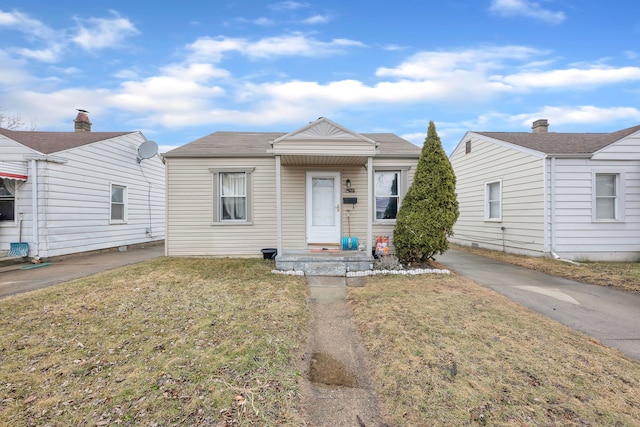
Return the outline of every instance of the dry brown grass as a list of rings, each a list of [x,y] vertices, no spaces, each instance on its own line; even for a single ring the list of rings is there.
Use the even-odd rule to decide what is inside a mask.
[[[533,257],[510,254],[503,252],[473,248],[467,246],[451,245],[452,248],[465,251],[543,272],[549,274],[589,284],[613,287],[634,292],[640,292],[640,262],[579,262],[578,265],[559,260],[543,257]]]
[[[349,300],[366,347],[370,353],[385,410],[392,426],[458,426],[462,425],[499,426],[636,426],[640,417],[640,363],[558,323],[547,319],[471,281],[455,275],[447,276],[420,276],[369,277],[365,287],[350,289]]]
[[[304,278],[270,274],[271,265],[260,260],[198,260],[162,258],[0,301],[0,426],[235,426],[303,426],[299,397],[299,357],[304,345],[309,324],[308,291]],[[349,289],[349,301],[371,358],[382,401],[391,426],[635,426],[640,418],[640,363],[585,336],[530,311],[458,275],[368,277],[366,287]]]
[[[298,426],[301,422],[297,411],[299,374],[295,369],[300,346],[306,338],[308,315],[306,308],[307,291],[304,279],[270,274],[270,266],[255,260],[195,260],[163,258],[0,301],[0,426],[126,426],[273,425]]]

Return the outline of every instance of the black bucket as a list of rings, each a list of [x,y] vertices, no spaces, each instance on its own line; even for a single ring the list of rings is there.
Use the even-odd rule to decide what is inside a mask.
[[[263,248],[265,249],[261,249],[261,251],[263,255],[263,259],[274,259],[277,255],[277,249],[275,248]]]

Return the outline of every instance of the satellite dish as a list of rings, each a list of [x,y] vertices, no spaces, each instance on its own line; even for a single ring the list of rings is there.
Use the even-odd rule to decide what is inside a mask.
[[[158,146],[155,141],[147,140],[141,144],[138,148],[138,160],[137,158],[138,163],[145,159],[153,157],[158,153]]]

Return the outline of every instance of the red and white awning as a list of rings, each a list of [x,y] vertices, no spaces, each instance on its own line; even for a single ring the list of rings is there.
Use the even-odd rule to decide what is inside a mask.
[[[26,162],[20,162],[0,161],[0,178],[18,180],[26,181],[28,178],[28,168]]]

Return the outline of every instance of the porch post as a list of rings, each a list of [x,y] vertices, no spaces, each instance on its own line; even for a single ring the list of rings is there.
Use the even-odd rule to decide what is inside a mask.
[[[283,252],[282,245],[282,207],[281,184],[281,156],[275,156],[276,162],[276,216],[277,224],[276,228],[277,238],[277,254],[281,256]]]
[[[368,205],[367,214],[367,233],[366,254],[371,256],[372,250],[372,242],[373,236],[372,231],[373,219],[372,221],[373,214],[372,203],[374,207],[375,205],[373,190],[373,164],[372,157],[368,157],[367,162],[367,207]]]

